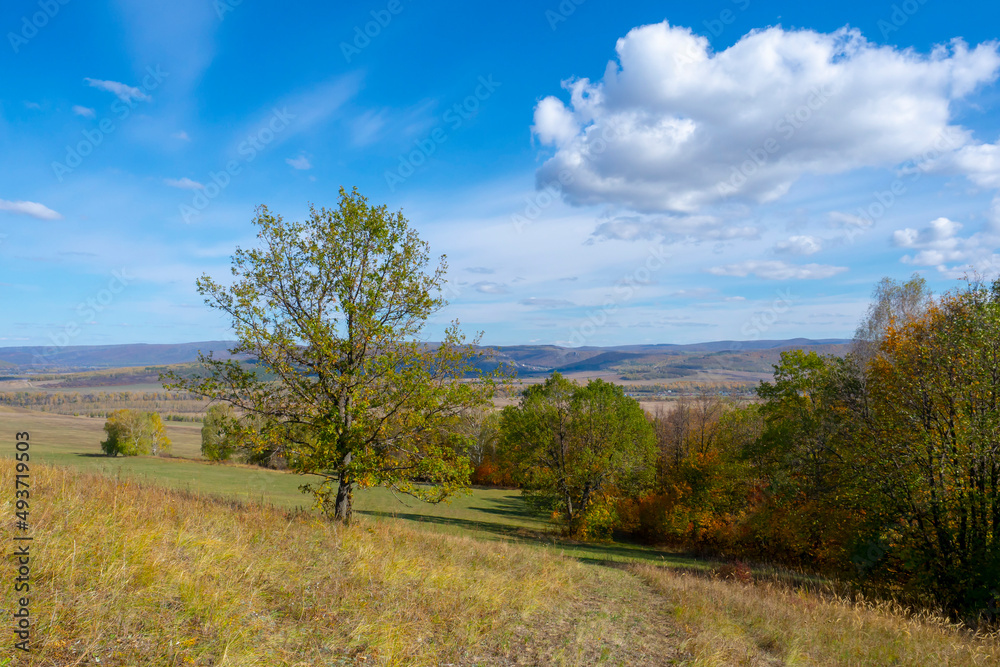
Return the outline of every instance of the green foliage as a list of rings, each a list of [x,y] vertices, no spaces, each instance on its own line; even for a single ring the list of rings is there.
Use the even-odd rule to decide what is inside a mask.
[[[205,416],[201,433],[202,439],[201,452],[205,458],[215,461],[225,461],[230,459],[237,446],[236,438],[234,437],[235,413],[231,405],[224,404],[210,406]]]
[[[983,614],[996,616],[1000,595],[1000,379],[1000,280],[989,287],[973,284],[962,292],[946,295],[919,317],[889,326],[878,353],[868,367],[870,411],[860,434],[857,456],[881,502],[880,565],[900,574],[912,591],[931,592],[934,600],[954,615]]]
[[[637,494],[652,482],[656,451],[654,434],[638,403],[625,395],[621,387],[597,379],[580,388],[555,372],[544,384],[534,385],[524,391],[519,406],[505,408],[502,413],[500,429],[504,452],[516,466],[525,495],[535,506],[561,514],[571,535],[585,532],[586,519],[596,500],[611,493]]]
[[[455,321],[448,327],[439,346],[420,343],[426,321],[446,304],[441,295],[446,267],[443,256],[432,271],[428,248],[400,213],[389,213],[385,206],[373,207],[359,193],[342,190],[337,210],[313,209],[305,222],[287,222],[261,206],[255,218],[260,246],[253,249],[238,248],[233,258],[231,286],[203,275],[197,287],[208,303],[230,317],[238,345],[230,352],[255,358],[258,367],[252,371],[234,361],[202,357],[207,375],[181,377],[169,374],[170,385],[231,404],[243,414],[259,416],[265,426],[250,438],[257,451],[280,452],[295,472],[317,476],[320,481],[303,487],[314,493],[318,504],[342,521],[350,521],[353,487],[381,485],[434,503],[469,486],[468,437],[460,432],[461,415],[468,409],[489,405],[500,370],[487,375],[476,365],[492,355],[474,342],[467,344]]]
[[[102,451],[109,456],[165,455],[170,453],[171,444],[166,435],[165,425],[158,414],[127,409],[113,411],[104,426],[107,437],[101,444]]]

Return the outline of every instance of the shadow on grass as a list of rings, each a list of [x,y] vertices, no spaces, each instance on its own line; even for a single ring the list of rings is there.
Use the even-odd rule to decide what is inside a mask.
[[[528,537],[535,539],[542,539],[542,534],[536,534],[528,528],[512,525],[466,519],[411,513],[392,512],[373,510],[355,510],[356,513],[380,518],[392,518],[459,528],[472,531],[485,532],[504,537],[520,539]]]
[[[484,513],[505,516],[509,516],[534,521],[539,521],[539,517],[530,511],[530,510],[520,498],[501,498],[497,499],[488,499],[483,501],[495,507],[479,505],[469,507]]]
[[[582,542],[568,539],[559,535],[553,530],[540,530],[521,526],[453,517],[372,510],[354,510],[359,514],[380,518],[393,518],[490,534],[497,537],[557,550],[564,555],[587,563],[603,565],[630,562],[643,562],[699,571],[709,569],[715,564],[711,561],[685,554],[668,551],[645,545],[628,543]],[[500,500],[491,502],[505,507],[498,509],[475,507],[476,511],[536,519],[519,500]]]

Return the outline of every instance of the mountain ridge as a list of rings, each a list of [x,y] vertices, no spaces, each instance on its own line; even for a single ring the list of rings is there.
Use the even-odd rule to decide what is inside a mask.
[[[784,349],[811,348],[825,353],[842,354],[846,352],[847,339],[818,339],[795,338],[784,340],[730,341],[713,341],[689,344],[664,343],[605,346],[564,347],[556,345],[483,346],[497,350],[497,361],[509,363],[522,374],[603,370],[622,367],[688,369],[705,366],[719,368],[752,366],[757,367],[769,366]],[[235,342],[218,340],[171,344],[154,344],[142,343],[109,345],[0,347],[0,368],[11,371],[31,372],[93,370],[112,368],[171,365],[196,362],[198,352],[226,355]]]

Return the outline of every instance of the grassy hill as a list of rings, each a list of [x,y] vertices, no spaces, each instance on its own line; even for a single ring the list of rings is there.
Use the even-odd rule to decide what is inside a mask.
[[[380,664],[390,665],[654,665],[677,664],[724,665],[996,665],[1000,650],[995,640],[972,636],[934,617],[908,617],[889,606],[854,604],[772,585],[680,572],[660,564],[607,568],[521,543],[490,541],[413,529],[403,523],[363,520],[346,529],[304,513],[288,513],[259,504],[230,501],[36,464],[32,469],[32,572],[33,650],[16,665],[193,665],[248,666]],[[0,484],[13,488],[14,462],[0,460]],[[0,538],[11,544],[11,522],[2,523]],[[4,568],[2,585],[11,591],[12,568]],[[14,655],[9,641],[0,656]]]
[[[825,583],[759,568],[746,571],[648,546],[614,543],[571,543],[560,538],[511,491],[478,489],[449,505],[401,504],[381,489],[358,494],[359,521],[346,529],[301,509],[297,475],[197,461],[193,425],[167,424],[184,459],[96,457],[100,420],[0,409],[0,431],[31,430],[34,652],[10,664],[41,665],[419,665],[666,665],[981,665],[1000,664],[1000,646],[995,638],[974,636],[934,615],[911,615],[889,604],[872,604],[838,598]],[[12,445],[0,460],[0,488],[13,489]],[[0,588],[11,591],[13,568],[2,569]],[[12,545],[12,522],[2,521],[0,539]],[[9,642],[0,649],[0,665],[14,653]]]

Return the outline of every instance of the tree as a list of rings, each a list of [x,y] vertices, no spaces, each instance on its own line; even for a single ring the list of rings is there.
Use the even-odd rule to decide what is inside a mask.
[[[171,443],[166,434],[165,426],[159,414],[128,409],[121,409],[113,412],[106,421],[104,428],[108,438],[101,443],[102,450],[109,456],[117,456],[160,455],[170,453]]]
[[[858,531],[864,531],[864,503],[856,491],[857,472],[846,454],[850,447],[851,421],[850,398],[856,391],[856,365],[832,355],[822,356],[812,351],[790,350],[781,353],[781,361],[775,368],[774,383],[762,382],[756,391],[763,402],[760,408],[765,423],[760,437],[746,452],[760,478],[762,512],[759,534],[764,542],[781,543],[782,550],[791,558],[812,562],[832,561],[843,564],[846,545]]]
[[[372,206],[356,191],[341,190],[338,209],[311,209],[305,222],[288,222],[260,206],[252,223],[258,227],[259,248],[236,250],[232,263],[232,284],[227,286],[205,275],[196,284],[206,303],[229,316],[238,342],[230,353],[253,358],[253,368],[232,359],[200,358],[208,373],[189,378],[167,375],[170,385],[228,403],[244,414],[259,415],[268,426],[255,436],[254,446],[282,453],[293,471],[318,477],[319,482],[301,487],[314,493],[319,506],[340,521],[349,522],[354,488],[381,485],[435,503],[468,486],[469,465],[463,436],[455,432],[462,410],[489,405],[500,370],[481,370],[491,352],[466,341],[453,321],[438,346],[420,342],[426,322],[446,304],[441,295],[447,265],[443,256],[434,270],[428,272],[429,250],[401,213],[389,213],[385,206]]]
[[[655,435],[638,402],[624,394],[623,388],[597,379],[580,388],[555,372],[546,382],[526,388],[518,406],[505,408],[501,415],[501,434],[505,451],[518,467],[524,491],[535,503],[562,513],[570,534],[579,534],[593,502],[606,492],[636,493],[652,481],[657,449]]]
[[[912,578],[913,589],[933,592],[935,601],[955,615],[978,614],[996,615],[1000,586],[1000,280],[989,287],[973,284],[962,292],[947,294],[917,318],[889,325],[878,355],[870,365],[871,411],[858,453],[872,488],[884,498],[881,517],[885,530],[888,555],[894,566]]]
[[[205,458],[214,461],[225,461],[230,459],[237,446],[236,438],[234,436],[235,412],[230,404],[217,404],[209,407],[203,422],[201,433],[202,438],[201,451]]]
[[[864,368],[877,353],[889,327],[893,325],[898,327],[922,315],[930,305],[932,296],[925,279],[915,272],[908,281],[898,282],[887,277],[882,279],[873,291],[871,304],[856,331],[851,348],[851,357]]]

